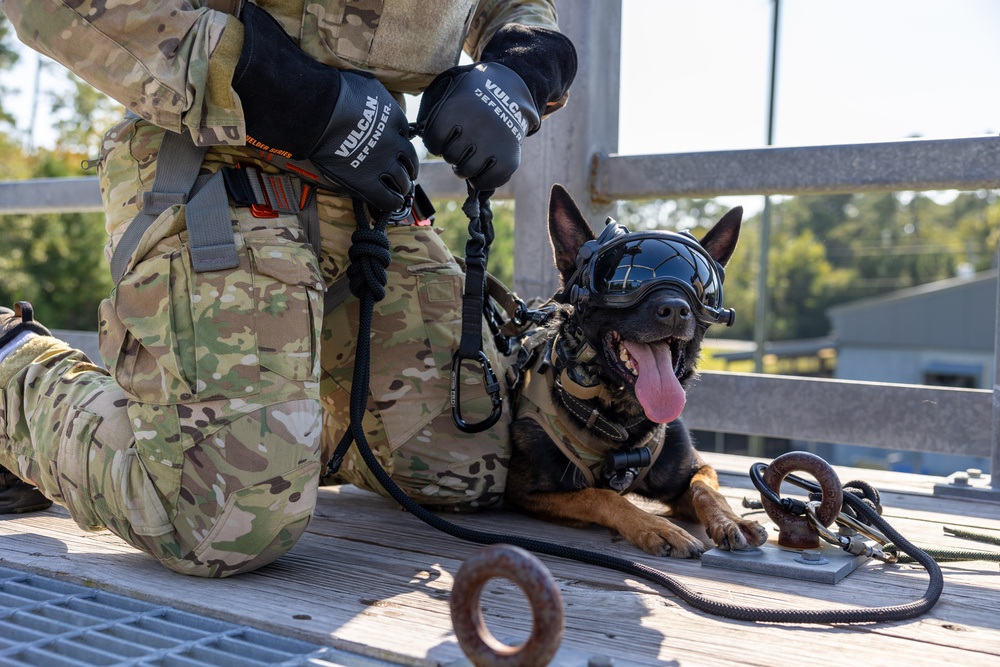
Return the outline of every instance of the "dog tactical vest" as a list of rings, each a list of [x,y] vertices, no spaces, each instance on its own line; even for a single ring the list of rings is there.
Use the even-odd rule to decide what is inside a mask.
[[[579,471],[589,486],[599,488],[612,488],[621,494],[629,493],[641,483],[662,450],[663,438],[654,436],[662,435],[662,427],[653,431],[645,442],[635,445],[636,449],[647,445],[650,452],[650,464],[639,469],[629,484],[619,489],[609,484],[605,476],[606,455],[616,448],[607,445],[605,441],[621,439],[616,430],[622,427],[610,423],[594,408],[583,427],[562,417],[553,397],[558,392],[566,392],[572,399],[572,394],[563,387],[564,382],[573,382],[564,374],[562,378],[557,378],[549,362],[553,341],[546,341],[537,351],[534,362],[529,369],[523,370],[523,387],[518,398],[515,419],[529,418],[543,428],[547,434],[567,458]]]

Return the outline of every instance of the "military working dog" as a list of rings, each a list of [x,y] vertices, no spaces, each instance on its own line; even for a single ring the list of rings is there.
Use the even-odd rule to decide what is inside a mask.
[[[555,316],[525,339],[516,369],[518,398],[511,430],[513,447],[504,500],[506,505],[548,520],[577,525],[595,523],[612,529],[648,554],[686,558],[700,556],[706,545],[667,518],[640,509],[624,496],[631,492],[669,505],[673,517],[702,524],[713,541],[724,549],[744,549],[764,543],[767,531],[757,522],[738,517],[718,490],[717,474],[698,454],[680,417],[685,401],[685,385],[693,378],[704,334],[711,324],[731,324],[735,313],[722,305],[723,268],[736,249],[743,209],[733,208],[699,241],[689,234],[659,231],[631,233],[611,219],[597,238],[566,190],[557,184],[551,190],[548,225],[561,284]]]

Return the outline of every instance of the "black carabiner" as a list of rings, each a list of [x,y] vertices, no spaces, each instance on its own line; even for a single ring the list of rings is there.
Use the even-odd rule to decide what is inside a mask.
[[[462,361],[468,359],[472,361],[473,357],[463,357],[460,351],[456,351],[452,360],[451,389],[450,395],[453,420],[460,430],[467,433],[476,433],[484,431],[492,426],[499,420],[502,410],[502,399],[500,395],[500,384],[484,351],[479,351],[475,358],[482,370],[484,387],[492,402],[492,413],[482,421],[471,424],[467,423],[462,416],[460,404],[461,400],[460,380]]]

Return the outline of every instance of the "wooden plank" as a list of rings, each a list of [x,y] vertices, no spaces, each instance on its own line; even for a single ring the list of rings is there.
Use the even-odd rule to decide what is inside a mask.
[[[260,571],[226,580],[191,579],[171,573],[107,533],[83,534],[61,510],[0,519],[0,564],[38,572],[284,634],[415,665],[449,665],[464,660],[451,631],[448,602],[453,576],[463,560],[480,548],[436,531],[382,498],[348,487],[324,488],[311,529],[290,554]],[[946,564],[946,590],[941,602],[926,616],[910,622],[858,627],[762,625],[730,621],[696,612],[671,593],[617,572],[552,557],[542,557],[560,586],[566,611],[566,633],[556,665],[583,665],[592,654],[610,655],[618,665],[801,665],[804,656],[863,655],[865,660],[935,665],[948,661],[982,665],[1000,656],[1000,580],[995,563]],[[705,596],[751,606],[808,608],[905,603],[918,597],[927,585],[927,575],[918,567],[869,564],[834,586],[706,568],[697,562],[656,558],[642,554],[604,529],[559,527],[500,510],[473,515],[448,516],[461,526],[530,536],[628,557],[661,570]],[[940,537],[943,522],[1000,530],[998,515],[982,510],[983,503],[936,499],[914,510],[909,507],[920,496],[908,491],[886,493],[886,516],[914,542],[944,544],[955,539]],[[530,625],[520,593],[511,583],[496,581],[484,593],[484,615],[494,634],[508,641],[524,638]],[[734,484],[723,489],[735,508],[748,494],[746,475],[731,474]],[[750,460],[721,457],[716,465],[748,470]],[[838,468],[843,480],[863,477],[869,472]],[[744,647],[804,647],[776,652]]]

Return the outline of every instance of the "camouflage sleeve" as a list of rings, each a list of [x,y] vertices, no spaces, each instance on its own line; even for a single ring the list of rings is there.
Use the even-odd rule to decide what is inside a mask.
[[[479,0],[463,49],[477,62],[480,58],[483,50],[497,31],[504,25],[514,23],[558,31],[556,10],[551,0]]]
[[[193,8],[191,2],[180,0],[141,0],[123,3],[110,3],[97,0],[70,3],[57,0],[3,0],[3,9],[23,43],[53,59],[130,110],[157,125],[178,132],[187,129],[199,145],[244,144],[245,130],[240,103],[229,86],[242,44],[242,24],[230,16],[204,8]]]
[[[479,61],[495,35],[505,26],[513,24],[536,28],[559,33],[556,11],[552,0],[479,0],[467,37],[464,48],[475,61]],[[532,67],[530,62],[526,62],[527,68],[522,70],[508,62],[504,62],[524,78],[527,71],[534,71],[537,81],[547,80],[548,94],[535,95],[536,89],[532,89],[543,120],[567,104],[569,87],[576,73],[576,54],[567,39],[567,48],[561,50],[562,58],[546,59],[546,66]]]

